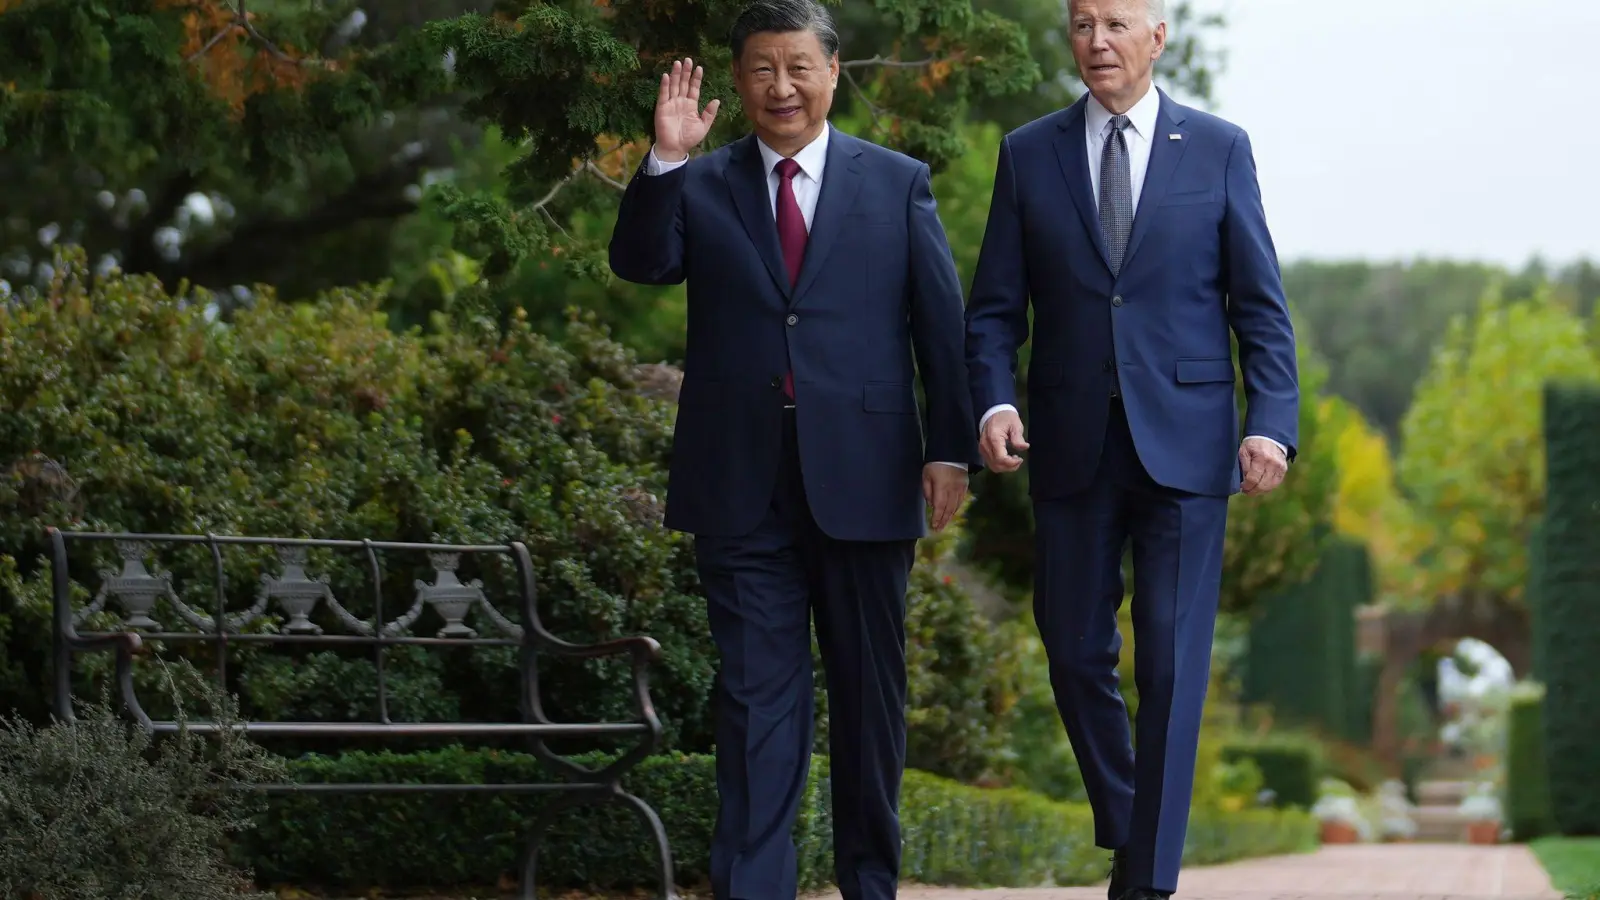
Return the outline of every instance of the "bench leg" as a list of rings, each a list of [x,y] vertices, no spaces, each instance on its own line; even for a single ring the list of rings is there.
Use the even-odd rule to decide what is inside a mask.
[[[659,868],[660,900],[677,900],[670,843],[663,824],[655,811],[641,798],[623,791],[599,795],[576,792],[558,795],[542,810],[532,825],[524,853],[519,890],[519,900],[536,900],[538,855],[544,835],[556,816],[568,809],[585,802],[613,800],[623,802],[634,810],[644,822],[656,846]]]
[[[660,869],[658,874],[661,900],[676,900],[675,876],[669,840],[658,814],[642,799],[626,792],[621,792],[615,797],[631,806],[645,823],[655,841]]]

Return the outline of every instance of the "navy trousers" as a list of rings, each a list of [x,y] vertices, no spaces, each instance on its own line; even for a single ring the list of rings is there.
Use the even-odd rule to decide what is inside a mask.
[[[1125,851],[1129,887],[1175,892],[1193,792],[1196,751],[1207,688],[1221,574],[1228,498],[1183,494],[1156,484],[1140,464],[1121,404],[1114,400],[1096,478],[1086,490],[1065,499],[1036,500],[1035,618],[1047,653],[1054,695],[1082,773],[1094,817],[1097,846]],[[1138,707],[1134,727],[1138,742],[1135,753],[1116,669],[1122,643],[1116,620],[1124,595],[1122,552],[1131,539],[1134,571],[1132,610]]]
[[[715,900],[792,900],[797,894],[797,859],[791,832],[806,783],[814,737],[813,673],[810,628],[813,615],[826,678],[836,879],[844,900],[892,900],[896,892],[901,854],[898,803],[906,746],[905,594],[916,541],[854,542],[831,539],[816,526],[805,498],[791,411],[785,414],[784,458],[767,515],[754,533],[734,538],[696,537],[697,566],[708,601],[710,626],[720,659],[715,700],[716,774],[719,808],[711,846],[711,878]]]

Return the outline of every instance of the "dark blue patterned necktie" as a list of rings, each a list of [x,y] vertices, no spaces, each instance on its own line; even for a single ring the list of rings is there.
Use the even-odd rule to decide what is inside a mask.
[[[1131,231],[1134,215],[1131,185],[1130,161],[1123,131],[1130,124],[1126,114],[1112,117],[1110,132],[1104,141],[1101,157],[1099,193],[1099,218],[1113,275],[1120,272]]]

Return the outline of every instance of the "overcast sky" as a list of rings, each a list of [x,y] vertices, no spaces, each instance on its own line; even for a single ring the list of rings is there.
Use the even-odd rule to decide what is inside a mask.
[[[1600,261],[1600,113],[1595,64],[1580,62],[1600,34],[1600,0],[1375,0],[1353,3],[1300,0],[1196,0],[1198,7],[1228,16],[1222,42],[1229,56],[1211,110],[1247,128],[1252,138],[1268,216],[1282,258],[1477,259],[1519,267],[1536,254],[1557,265],[1585,256]]]

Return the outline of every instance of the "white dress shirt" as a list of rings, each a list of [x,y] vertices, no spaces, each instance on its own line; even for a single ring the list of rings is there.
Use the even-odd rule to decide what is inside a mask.
[[[792,188],[808,232],[812,225],[826,165],[828,145],[832,128],[828,125],[815,139],[800,150],[792,157],[802,170],[793,178]],[[776,173],[776,167],[783,157],[757,137],[756,141],[762,158],[767,184],[769,202],[775,219],[778,192],[782,177]],[[646,160],[646,174],[652,176],[667,173],[685,164],[688,158],[671,163],[659,161],[653,146]],[[939,461],[941,465],[967,470],[968,466],[964,463]]]
[[[825,127],[818,137],[795,154],[793,158],[802,171],[793,179],[793,190],[808,231],[811,227],[820,191],[825,168],[831,127]],[[775,219],[776,204],[781,178],[776,172],[776,166],[783,157],[757,138],[757,143],[767,176],[768,198]],[[669,172],[687,163],[687,159],[671,163],[659,161],[652,146],[646,165],[647,175],[657,175]]]
[[[1160,104],[1160,94],[1153,87],[1125,113],[1130,122],[1123,132],[1128,151],[1133,209],[1137,211],[1148,167]],[[1085,106],[1085,148],[1090,178],[1090,194],[1098,209],[1101,159],[1105,141],[1110,137],[1113,114],[1090,93]],[[1004,410],[1017,411],[1012,404],[998,404],[985,412],[980,420],[979,433],[993,415]],[[1287,454],[1287,450],[1280,442],[1253,434],[1245,439],[1257,438],[1269,441]]]

